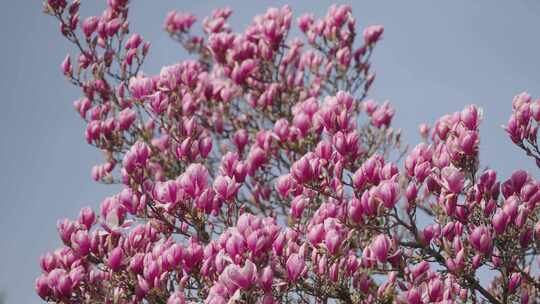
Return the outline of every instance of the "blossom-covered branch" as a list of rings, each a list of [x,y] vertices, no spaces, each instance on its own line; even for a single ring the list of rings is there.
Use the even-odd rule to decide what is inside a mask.
[[[163,67],[158,75],[145,74],[142,67],[151,47],[141,36],[130,32],[128,0],[108,0],[103,15],[80,18],[80,1],[49,0],[44,3],[45,12],[56,19],[65,38],[74,45],[76,56],[67,56],[60,68],[71,84],[80,89],[82,97],[73,103],[86,125],[86,141],[103,152],[105,161],[91,169],[95,181],[123,185],[119,193],[102,201],[99,212],[84,207],[76,220],[59,220],[57,227],[64,246],[40,258],[42,273],[36,280],[36,292],[46,301],[60,303],[408,303],[486,302],[493,303],[536,303],[540,286],[535,272],[540,234],[538,218],[539,183],[525,171],[517,170],[507,180],[500,180],[494,170],[480,170],[479,145],[482,110],[473,105],[419,128],[424,141],[409,150],[402,142],[400,131],[391,126],[395,111],[388,101],[381,103],[366,99],[375,77],[370,57],[383,37],[383,26],[371,25],[360,31],[349,5],[333,5],[321,19],[309,14],[294,18],[290,7],[271,8],[238,33],[229,25],[232,9],[217,9],[202,21],[202,30],[196,31],[197,17],[185,12],[170,12],[165,18],[165,31],[191,54],[191,59]],[[538,161],[540,154],[536,142],[538,103],[523,93],[514,100],[514,112],[506,129],[515,143]],[[295,26],[303,37],[291,37]]]

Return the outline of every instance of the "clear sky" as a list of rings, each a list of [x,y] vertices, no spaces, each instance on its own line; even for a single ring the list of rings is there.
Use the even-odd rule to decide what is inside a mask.
[[[393,125],[403,128],[406,142],[414,144],[418,141],[417,126],[424,121],[431,122],[439,116],[462,109],[464,105],[474,103],[484,108],[485,117],[481,134],[482,163],[498,170],[501,177],[506,177],[516,168],[523,168],[538,176],[538,168],[512,145],[501,127],[507,120],[510,113],[512,96],[527,89],[533,96],[540,96],[539,24],[540,2],[532,0],[500,1],[487,0],[481,1],[374,1],[363,0],[352,3],[358,25],[381,24],[385,26],[384,39],[377,47],[372,63],[377,76],[371,96],[377,100],[390,99],[398,110]],[[81,94],[68,84],[59,71],[59,65],[70,46],[59,34],[59,27],[52,18],[42,15],[40,1],[8,1],[0,11],[0,69],[2,73],[0,111],[0,290],[7,292],[7,303],[41,303],[33,290],[34,281],[39,272],[38,258],[43,253],[61,245],[55,229],[57,219],[66,217],[75,218],[82,206],[97,207],[101,199],[115,192],[116,188],[96,184],[90,178],[91,165],[102,159],[98,152],[84,141],[84,124],[73,110],[72,103]],[[170,9],[191,11],[201,18],[217,7],[230,6],[235,12],[232,21],[235,30],[241,31],[254,14],[262,13],[270,6],[282,6],[286,1],[209,1],[133,0],[131,7],[131,28],[153,44],[144,72],[157,73],[161,66],[175,63],[186,57],[179,47],[162,31],[163,19]],[[291,4],[296,16],[309,11],[321,17],[332,1],[294,0]],[[104,0],[83,1],[82,15],[98,14],[105,4]]]

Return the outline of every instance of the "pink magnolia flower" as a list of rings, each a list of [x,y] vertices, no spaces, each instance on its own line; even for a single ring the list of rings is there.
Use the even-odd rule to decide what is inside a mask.
[[[90,229],[95,222],[95,214],[93,210],[88,207],[85,207],[80,210],[78,222],[82,225],[86,227],[86,229]]]
[[[109,254],[108,261],[107,259],[107,264],[114,272],[119,271],[122,263],[123,257],[123,252],[122,248],[118,247],[115,247]]]
[[[72,247],[76,253],[77,252],[80,255],[84,256],[89,253],[90,249],[90,238],[87,231],[81,230],[80,230],[71,235],[71,241]]]
[[[478,252],[486,254],[490,252],[492,245],[492,239],[491,235],[486,227],[482,226],[477,226],[479,227],[474,228],[471,233],[469,239],[472,245]]]
[[[271,290],[272,286],[273,278],[274,274],[272,269],[269,265],[262,270],[262,273],[260,277],[260,283],[262,288],[267,291]]]
[[[139,75],[139,76],[131,78],[129,81],[129,90],[132,95],[135,99],[142,99],[150,95],[152,92],[154,85],[153,80],[150,78]]]
[[[441,176],[444,187],[449,191],[456,194],[461,192],[463,188],[464,184],[464,174],[457,169],[453,167],[444,167],[441,172]]]
[[[292,176],[288,174],[289,175],[284,175],[279,177],[276,181],[275,187],[277,192],[281,195],[280,196],[284,198],[288,196],[291,191],[293,191],[296,186],[296,183]]]
[[[383,31],[384,33],[384,28],[380,25],[371,25],[366,28],[363,33],[364,41],[365,45],[370,45],[375,43],[381,38]]]
[[[82,22],[82,28],[83,32],[86,37],[90,37],[95,31],[97,28],[99,20],[99,18],[95,16],[91,16],[87,18]]]
[[[492,224],[496,233],[500,234],[504,233],[505,230],[508,222],[508,217],[504,211],[500,210],[498,210],[495,214],[492,219]]]
[[[311,164],[307,157],[302,157],[301,159],[294,163],[291,170],[292,174],[299,183],[305,183],[310,181],[313,177],[314,172]]]
[[[371,121],[374,126],[378,128],[384,126],[388,127],[390,124],[393,117],[395,113],[395,111],[390,105],[389,101],[385,101],[381,106],[377,106],[376,108],[370,116],[371,116]]]
[[[228,201],[235,197],[238,190],[240,186],[239,184],[235,182],[235,180],[227,176],[218,176],[214,182],[214,189],[218,196],[223,199],[223,200]]]
[[[380,234],[375,238],[370,247],[376,258],[379,262],[383,263],[387,261],[391,244],[389,239],[386,235]]]
[[[305,266],[305,261],[303,257],[296,253],[292,253],[288,258],[286,263],[287,275],[290,282],[295,282],[300,276]]]
[[[376,186],[373,196],[377,198],[386,208],[390,209],[394,207],[398,201],[400,194],[399,186],[396,182],[390,181],[383,181],[377,188]]]
[[[232,282],[234,284],[240,288],[247,289],[256,281],[257,277],[257,270],[255,265],[248,259],[243,267],[234,264],[230,264],[225,270],[226,275]]]

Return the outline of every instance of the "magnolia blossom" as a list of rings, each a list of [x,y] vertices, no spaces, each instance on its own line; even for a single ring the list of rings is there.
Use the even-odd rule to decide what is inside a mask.
[[[535,303],[540,301],[538,265],[540,184],[532,171],[516,170],[508,177],[497,175],[496,164],[484,164],[479,157],[483,110],[473,104],[431,122],[419,122],[422,142],[408,149],[393,121],[398,113],[389,101],[365,100],[375,79],[371,57],[383,39],[384,28],[377,24],[361,29],[350,5],[332,5],[323,17],[307,13],[295,18],[291,7],[269,8],[241,30],[232,27],[232,8],[219,8],[203,19],[186,12],[172,11],[165,16],[164,31],[190,54],[190,59],[164,66],[156,75],[142,73],[151,45],[131,27],[128,0],[108,0],[102,14],[85,16],[80,1],[46,0],[44,10],[60,23],[61,34],[78,47],[61,62],[61,72],[82,94],[72,105],[85,124],[83,137],[105,155],[103,161],[90,169],[93,180],[117,186],[118,193],[104,198],[96,212],[84,206],[76,218],[57,221],[57,230],[62,246],[41,256],[34,290],[43,300],[54,303],[320,303]],[[513,143],[540,166],[537,135],[540,118],[540,101],[523,92],[513,99],[505,131]]]

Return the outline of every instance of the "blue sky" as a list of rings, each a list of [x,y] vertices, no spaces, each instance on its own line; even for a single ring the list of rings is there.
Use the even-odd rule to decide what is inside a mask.
[[[379,44],[373,58],[373,67],[377,74],[371,97],[377,100],[391,99],[397,110],[394,126],[402,127],[406,141],[414,145],[418,141],[417,126],[424,121],[431,122],[441,115],[462,109],[465,105],[474,103],[484,108],[485,119],[482,127],[481,142],[482,163],[498,170],[501,177],[507,177],[514,169],[523,168],[538,176],[538,168],[511,144],[501,127],[507,120],[510,113],[512,96],[527,89],[533,96],[540,96],[540,75],[538,17],[540,13],[540,2],[531,0],[501,1],[379,1],[368,1],[354,1],[352,5],[359,26],[382,23],[385,27],[384,40]],[[90,167],[101,159],[100,153],[84,142],[84,124],[73,110],[72,103],[81,94],[68,84],[59,71],[59,64],[71,47],[62,38],[53,19],[43,15],[38,1],[11,1],[0,12],[1,62],[0,160],[2,171],[0,178],[0,289],[7,292],[7,303],[41,303],[33,290],[34,279],[39,273],[38,259],[41,254],[60,245],[56,232],[56,220],[65,217],[75,218],[82,206],[96,207],[103,198],[118,190],[113,187],[96,184],[90,178]],[[133,0],[131,8],[132,30],[140,33],[152,43],[150,57],[144,68],[145,73],[157,73],[161,66],[175,63],[185,58],[185,54],[162,30],[164,16],[171,9],[191,11],[201,18],[217,7],[229,6],[235,11],[232,21],[235,30],[241,31],[254,14],[262,13],[270,6],[282,6],[284,1],[207,1]],[[296,16],[309,11],[321,17],[332,1],[295,1],[291,4]],[[82,16],[100,13],[106,1],[83,1]]]

